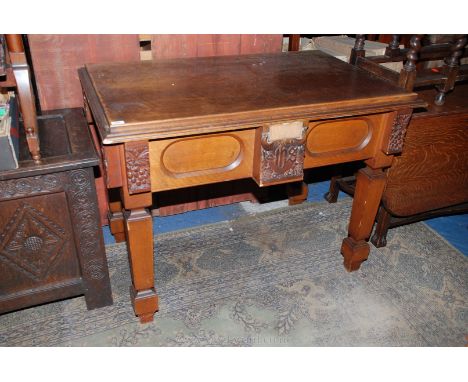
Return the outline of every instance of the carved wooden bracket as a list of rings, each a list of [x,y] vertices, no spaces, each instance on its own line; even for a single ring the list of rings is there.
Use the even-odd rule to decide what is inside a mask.
[[[412,109],[400,111],[395,117],[390,134],[389,142],[387,147],[386,154],[397,154],[401,152],[403,147],[404,140],[409,122],[412,114]]]
[[[151,191],[150,167],[149,154],[149,147],[147,141],[138,141],[136,142],[128,142],[124,144],[125,150],[125,159],[127,182],[129,194],[142,193]]]
[[[259,181],[259,185],[264,185],[299,180],[303,180],[303,172],[305,145],[305,133],[307,128],[302,121],[296,122],[269,126],[265,128],[261,137],[261,147]]]

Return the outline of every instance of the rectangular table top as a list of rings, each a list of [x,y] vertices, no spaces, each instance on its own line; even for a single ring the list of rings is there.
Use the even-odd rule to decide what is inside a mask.
[[[113,143],[137,139],[170,137],[258,126],[266,122],[281,121],[292,119],[350,115],[384,111],[400,108],[422,106],[415,95],[376,77],[361,69],[341,61],[320,51],[297,52],[196,58],[187,58],[126,63],[90,64],[80,70],[81,81],[104,143]]]

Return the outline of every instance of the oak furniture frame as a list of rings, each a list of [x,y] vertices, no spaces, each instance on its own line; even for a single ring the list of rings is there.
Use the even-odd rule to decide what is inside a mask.
[[[92,144],[83,110],[74,108],[47,112],[37,118],[43,149],[43,154],[40,165],[30,158],[23,128],[21,133],[19,169],[0,171],[0,313],[75,296],[84,295],[87,308],[92,309],[112,304],[111,289],[97,204],[93,169],[98,163],[98,158]]]
[[[344,239],[341,251],[344,257],[344,266],[349,271],[356,271],[369,254],[368,240],[386,181],[385,169],[391,166],[393,155],[400,153],[406,128],[413,108],[425,105],[414,94],[375,78],[364,71],[318,51],[167,60],[127,64],[87,65],[79,71],[89,118],[98,128],[105,165],[107,188],[119,190],[121,200],[110,207],[122,216],[111,228],[113,234],[126,237],[132,278],[131,296],[135,312],[142,322],[151,321],[158,308],[158,299],[154,285],[152,216],[148,209],[153,204],[151,193],[252,177],[260,187],[302,181],[304,169],[364,159],[366,167],[359,172],[357,188],[351,214],[348,237]]]

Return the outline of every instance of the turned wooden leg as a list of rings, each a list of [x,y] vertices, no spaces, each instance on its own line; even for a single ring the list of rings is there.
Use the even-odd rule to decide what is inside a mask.
[[[301,181],[302,182],[296,182],[287,184],[288,203],[289,205],[293,205],[300,204],[307,200],[308,194],[308,186],[305,182]]]
[[[149,322],[153,320],[154,313],[158,310],[158,298],[154,286],[153,236],[152,227],[152,218],[150,212],[144,208],[136,208],[129,211],[125,211],[124,216],[130,267],[132,276],[132,284],[130,291],[132,302],[135,313],[139,318],[141,323]]]
[[[355,65],[357,62],[358,57],[364,57],[365,55],[365,51],[364,47],[365,43],[365,39],[366,35],[362,34],[357,34],[356,37],[355,44],[352,50],[351,51],[349,63],[353,65]]]
[[[387,48],[386,47],[385,55],[391,57],[398,55],[400,53],[399,44],[400,36],[396,34],[394,34],[393,36],[392,34],[392,39]]]
[[[348,231],[348,237],[343,240],[341,252],[344,257],[344,266],[349,271],[353,271],[359,269],[361,263],[367,259],[370,251],[368,241],[386,182],[386,175],[382,169],[373,169],[368,166],[358,171],[356,186],[351,215]]]
[[[460,63],[460,58],[463,54],[463,50],[467,44],[467,39],[466,35],[458,35],[455,37],[455,41],[451,48],[451,55],[447,58],[444,66],[444,70],[447,76],[447,79],[444,84],[437,87],[438,93],[435,98],[435,104],[439,106],[443,105],[445,101],[446,94],[454,88],[459,69]]]
[[[416,62],[419,57],[419,53],[421,49],[421,40],[424,35],[412,35],[410,42],[410,48],[407,54],[407,60],[403,68],[400,73],[398,85],[403,88],[409,91],[413,90],[414,84],[416,77]]]
[[[377,222],[376,227],[372,236],[371,241],[374,246],[378,248],[385,247],[387,243],[386,239],[390,223],[391,216],[386,209],[382,206],[380,206],[377,218]]]
[[[113,192],[115,190],[109,190],[109,210],[108,215],[109,227],[112,234],[117,242],[122,242],[126,240],[125,236],[125,232],[123,210],[122,203]]]

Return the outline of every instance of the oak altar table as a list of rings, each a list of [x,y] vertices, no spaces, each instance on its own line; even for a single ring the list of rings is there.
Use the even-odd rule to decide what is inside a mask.
[[[384,81],[358,68],[319,51],[305,51],[271,54],[175,59],[130,63],[91,64],[79,70],[89,121],[94,123],[99,134],[108,188],[120,190],[121,202],[111,203],[111,229],[118,239],[126,238],[132,277],[131,296],[135,312],[142,322],[151,321],[158,308],[158,299],[154,285],[152,216],[148,209],[152,204],[152,193],[252,177],[260,187],[283,183],[302,182],[304,169],[364,159],[367,166],[359,171],[349,226],[348,237],[344,238],[341,250],[345,268],[350,271],[357,270],[369,254],[368,240],[386,181],[385,169],[391,166],[393,155],[401,152],[406,129],[413,109],[424,105],[416,95]]]

